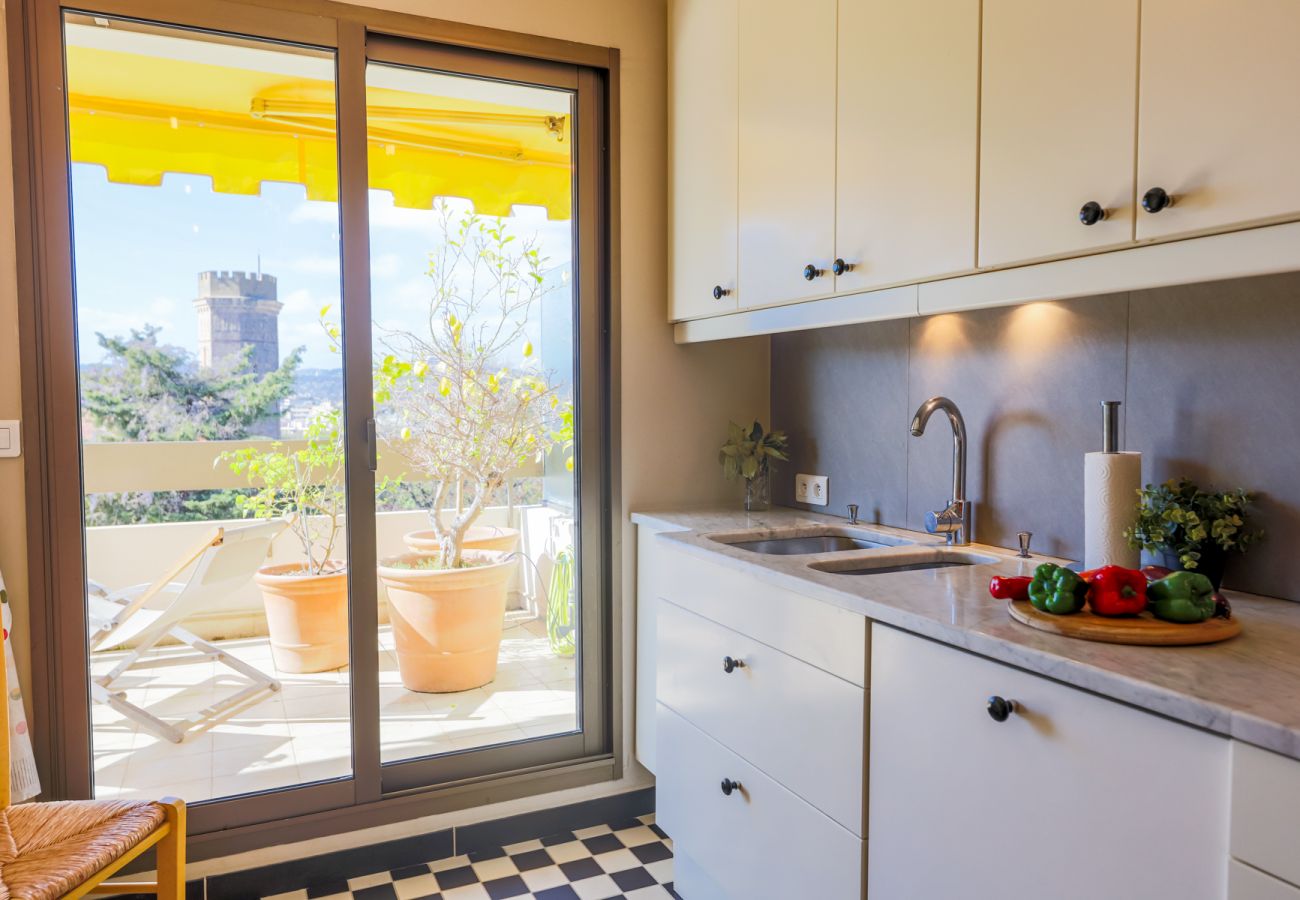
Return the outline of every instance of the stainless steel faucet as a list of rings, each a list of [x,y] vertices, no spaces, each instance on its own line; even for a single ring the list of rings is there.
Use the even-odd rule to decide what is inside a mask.
[[[935,411],[941,409],[946,413],[953,432],[953,479],[951,500],[945,509],[926,513],[926,528],[929,533],[945,534],[949,545],[964,545],[970,542],[971,505],[965,496],[966,468],[966,433],[963,418],[957,406],[946,397],[938,396],[925,401],[918,409],[911,422],[910,431],[915,438],[923,435],[928,420]]]

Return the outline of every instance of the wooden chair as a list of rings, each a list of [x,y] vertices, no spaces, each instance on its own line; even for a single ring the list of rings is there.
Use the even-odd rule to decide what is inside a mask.
[[[0,779],[0,895],[16,900],[52,900],[56,898],[77,898],[92,894],[150,893],[163,900],[182,900],[185,895],[185,852],[186,814],[184,802],[173,797],[157,801],[65,801],[10,805],[10,735],[3,644],[0,640]],[[102,883],[151,847],[157,847],[157,882],[106,885]]]

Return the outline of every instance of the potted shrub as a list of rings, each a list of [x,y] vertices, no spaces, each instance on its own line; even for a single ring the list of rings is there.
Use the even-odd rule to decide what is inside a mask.
[[[272,442],[268,449],[251,448],[223,454],[221,458],[259,488],[255,495],[238,497],[238,505],[254,517],[288,517],[290,530],[300,543],[303,557],[299,562],[263,566],[254,576],[263,594],[273,658],[279,672],[304,673],[332,670],[348,665],[347,573],[345,563],[332,557],[342,530],[344,503],[344,453],[339,412],[333,410],[317,414],[308,425],[303,449],[289,450],[283,442]]]
[[[547,453],[554,442],[550,426],[560,399],[543,376],[526,333],[530,312],[543,295],[542,257],[528,241],[516,245],[504,229],[470,214],[454,226],[445,203],[443,245],[432,255],[428,273],[433,283],[426,331],[387,331],[380,337],[386,353],[376,367],[375,381],[384,427],[395,432],[388,445],[432,485],[431,537],[420,549],[380,561],[379,574],[387,592],[401,679],[408,689],[429,692],[463,691],[490,682],[495,676],[509,582],[518,564],[509,553],[469,547],[476,521],[512,472]],[[452,492],[464,497],[458,487],[468,492],[468,499],[445,509]]]
[[[1139,492],[1138,517],[1134,526],[1125,533],[1131,546],[1159,556],[1167,568],[1199,571],[1208,577],[1217,590],[1220,586],[1229,553],[1243,551],[1262,536],[1262,532],[1246,528],[1247,509],[1255,497],[1244,490],[1213,492],[1203,491],[1186,477],[1167,481],[1160,486],[1148,485]]]

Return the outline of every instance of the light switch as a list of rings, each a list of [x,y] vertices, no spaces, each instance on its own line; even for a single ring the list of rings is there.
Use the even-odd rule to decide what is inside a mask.
[[[0,420],[0,458],[6,458],[19,457],[21,450],[20,427],[19,420]]]

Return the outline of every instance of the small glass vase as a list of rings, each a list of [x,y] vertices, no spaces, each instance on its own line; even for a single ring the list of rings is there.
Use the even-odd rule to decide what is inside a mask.
[[[752,478],[745,480],[745,492],[744,507],[746,512],[756,512],[769,510],[770,504],[770,472],[765,469]]]

